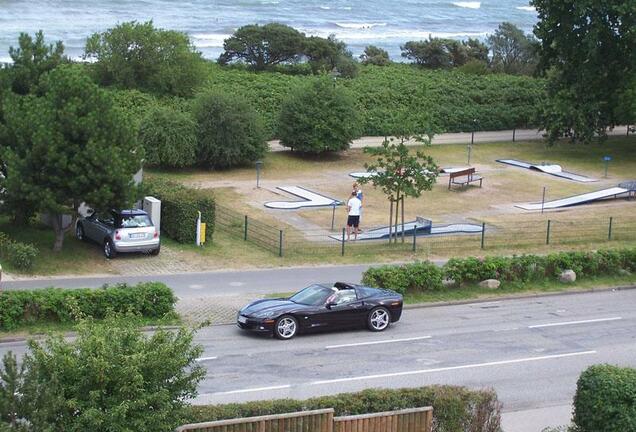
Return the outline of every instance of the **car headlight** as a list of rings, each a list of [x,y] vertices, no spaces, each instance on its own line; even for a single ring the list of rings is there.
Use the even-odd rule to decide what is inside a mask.
[[[255,317],[264,319],[273,318],[276,314],[276,312],[270,311],[261,313],[255,315]]]

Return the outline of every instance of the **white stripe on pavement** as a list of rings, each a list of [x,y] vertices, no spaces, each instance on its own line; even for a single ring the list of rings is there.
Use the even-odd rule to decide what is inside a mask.
[[[197,358],[196,361],[199,362],[203,362],[211,360],[215,360],[219,357],[204,357],[200,358]]]
[[[513,364],[537,361],[563,358],[595,354],[598,353],[595,351],[586,351],[582,352],[577,352],[537,357],[533,357],[509,360],[464,365],[458,366],[419,370],[382,374],[335,379],[310,382],[311,385],[319,385],[337,383],[352,381],[356,381],[405,376],[423,374],[456,370],[494,366]]]
[[[560,326],[570,325],[583,324],[601,322],[611,321],[622,320],[622,317],[610,317],[608,318],[603,318],[586,320],[574,321],[554,323],[541,324],[537,325],[528,326],[529,329]]]
[[[348,344],[334,345],[326,346],[325,349],[332,349],[350,347],[355,347],[360,346],[381,344],[394,343],[413,341],[419,340],[430,339],[432,336],[424,336],[420,337],[414,337],[410,338],[394,339],[377,341],[354,343]]]
[[[237,390],[222,392],[213,393],[213,395],[223,395],[236,394],[252,392],[257,392],[273,390],[286,389],[291,387],[291,385],[287,384],[288,385],[283,385],[266,387],[256,388],[252,388]]]

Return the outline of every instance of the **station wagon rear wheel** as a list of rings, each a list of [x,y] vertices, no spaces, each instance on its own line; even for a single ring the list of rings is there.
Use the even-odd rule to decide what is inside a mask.
[[[104,243],[103,247],[103,251],[106,258],[112,259],[116,257],[117,254],[113,244],[111,240],[107,239]]]
[[[76,227],[76,238],[81,241],[85,240],[83,227],[81,226],[83,225],[79,224]]]
[[[297,334],[298,330],[298,324],[297,320],[293,317],[289,315],[285,315],[277,319],[275,323],[274,330],[274,334],[276,338],[283,340],[287,340],[293,338]]]
[[[390,320],[390,313],[386,308],[382,307],[378,307],[371,311],[368,317],[368,326],[369,330],[377,332],[385,330],[389,326]]]

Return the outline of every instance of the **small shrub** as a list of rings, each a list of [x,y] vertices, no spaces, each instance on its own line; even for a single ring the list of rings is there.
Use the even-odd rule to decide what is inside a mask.
[[[579,432],[606,432],[629,431],[635,430],[636,424],[636,368],[624,368],[608,365],[594,365],[583,372],[579,378],[574,403],[574,422]]]
[[[438,290],[442,288],[443,274],[441,268],[432,263],[426,261],[407,264],[400,266],[393,266],[389,265],[369,268],[363,275],[362,282],[367,285],[390,289],[398,292],[402,294],[409,292],[420,292]]]
[[[34,245],[14,241],[5,234],[0,232],[0,257],[7,260],[12,265],[19,270],[24,271],[31,271],[39,253],[38,249]]]
[[[194,121],[189,115],[167,107],[156,107],[147,114],[141,123],[139,133],[139,139],[145,150],[146,163],[151,166],[158,166],[170,168],[188,167],[194,165],[196,161],[196,151],[197,147],[196,128]]]

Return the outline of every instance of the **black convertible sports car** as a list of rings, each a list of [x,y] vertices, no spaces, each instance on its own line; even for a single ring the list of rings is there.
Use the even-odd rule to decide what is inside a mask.
[[[402,295],[390,290],[338,282],[332,285],[326,284],[310,285],[288,298],[257,300],[243,307],[237,314],[237,325],[242,329],[260,332],[270,332],[280,339],[290,339],[300,332],[318,329],[333,329],[366,325],[372,331],[383,331],[393,322],[399,321],[402,312],[403,302]]]

